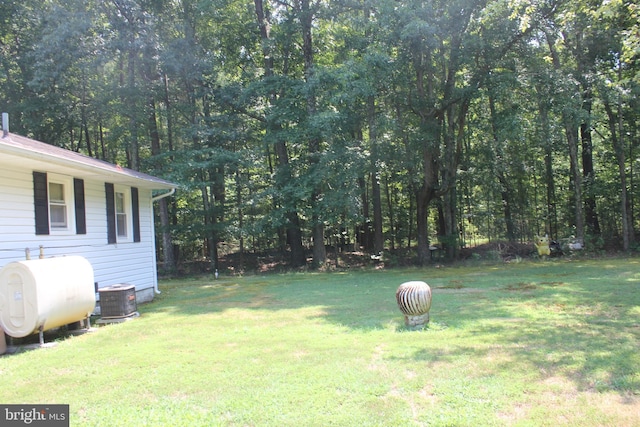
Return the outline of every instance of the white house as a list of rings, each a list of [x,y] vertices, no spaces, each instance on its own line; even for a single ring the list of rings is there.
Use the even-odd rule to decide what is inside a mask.
[[[97,289],[121,283],[135,285],[137,302],[151,301],[158,289],[155,248],[153,206],[156,201],[174,193],[177,184],[8,132],[7,117],[3,115],[3,132],[0,138],[0,268],[10,262],[25,259],[27,251],[34,260],[43,252],[44,256],[81,255],[92,264]]]

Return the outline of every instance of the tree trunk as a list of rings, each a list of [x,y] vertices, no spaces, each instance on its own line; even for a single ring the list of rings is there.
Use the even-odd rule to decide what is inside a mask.
[[[418,192],[418,196],[416,200],[417,216],[416,229],[418,260],[419,264],[423,265],[430,261],[430,255],[428,233],[428,220],[429,207],[434,197],[436,197],[436,190],[439,184],[438,177],[438,155],[431,149],[425,147],[423,153],[423,182],[422,186]],[[434,144],[433,141],[430,145]]]
[[[370,155],[372,195],[373,213],[373,235],[374,233],[373,248],[374,254],[379,255],[383,252],[384,247],[384,243],[382,221],[382,208],[380,182],[380,174],[378,170],[378,140],[375,106],[375,100],[372,95],[367,101],[368,107],[369,140],[371,148]]]
[[[611,135],[612,144],[616,155],[620,185],[620,213],[622,225],[623,250],[628,251],[633,240],[633,234],[630,220],[626,171],[626,161],[624,145],[616,116],[609,102],[605,100],[604,105],[608,118],[608,123]]]
[[[595,175],[593,160],[593,148],[590,119],[580,125],[580,133],[582,153],[582,166],[585,213],[585,221],[587,229],[590,234],[597,235],[601,233],[596,207],[596,200],[593,191]],[[587,88],[583,107],[588,118],[591,114],[591,91]]]
[[[163,247],[163,262],[165,270],[176,270],[176,261],[175,250],[170,229],[172,216],[169,211],[169,202],[166,197],[158,201]],[[167,148],[168,152],[173,152],[173,132],[172,109],[169,97],[169,87],[167,75],[164,73],[164,100],[167,118]],[[161,154],[160,146],[158,140],[158,154]]]
[[[311,199],[312,205],[313,264],[317,267],[323,265],[326,261],[326,250],[324,240],[324,223],[321,212],[320,203],[322,196],[322,182],[318,182],[314,186]],[[302,32],[304,69],[304,74],[307,85],[311,86],[314,73],[314,60],[312,30],[313,20],[313,12],[311,9],[310,0],[300,0],[300,20]],[[317,165],[318,161],[317,159],[320,151],[320,141],[316,129],[309,129],[311,134],[309,141],[310,164]],[[313,89],[309,88],[306,101],[307,113],[309,119],[313,119],[317,112],[316,97]]]
[[[300,222],[297,210],[294,207],[287,210],[285,216],[287,220],[286,229],[287,239],[291,252],[291,264],[295,267],[303,266],[307,263],[302,242],[302,233],[300,227]],[[263,59],[265,70],[265,77],[268,78],[273,75],[273,59],[269,47],[271,42],[270,31],[271,27],[269,13],[265,10],[263,0],[254,0],[255,9],[258,25],[262,39],[263,53]],[[274,145],[274,147],[278,161],[278,174],[276,174],[276,180],[275,185],[280,188],[291,180],[291,176],[289,168],[289,158],[287,148],[285,142],[278,140]],[[279,129],[279,125],[272,123],[271,124],[267,118],[266,129],[267,133],[276,133]],[[277,94],[274,90],[269,96],[268,102],[273,105],[277,98]]]
[[[240,169],[236,169],[235,172],[236,200],[238,223],[238,228],[240,231],[240,235],[238,236],[239,242],[239,246],[238,250],[239,254],[239,263],[238,267],[240,270],[244,270],[244,259],[245,245],[243,229],[244,227],[244,209],[243,211],[241,184],[242,186]]]
[[[418,264],[425,265],[430,262],[431,256],[429,248],[428,230],[427,226],[428,222],[428,210],[431,200],[431,193],[424,184],[421,189],[416,192],[416,208],[417,228],[416,232],[417,238],[417,252]]]
[[[170,228],[170,220],[167,199],[163,198],[158,201],[159,216],[161,225],[160,229],[162,244],[162,252],[163,270],[169,272],[174,271],[176,267],[173,247],[173,243]],[[150,130],[151,148],[152,155],[156,156],[161,154],[160,137],[157,125],[156,109],[154,100],[150,98],[149,103],[150,113],[148,119],[148,126]]]
[[[445,236],[445,253],[448,259],[456,259],[459,245],[459,231],[457,217],[457,172],[462,152],[462,144],[464,137],[464,131],[469,103],[469,99],[462,98],[459,102],[458,109],[452,104],[445,111],[446,122],[443,127],[444,131],[444,147],[443,166],[441,170],[442,182],[440,192],[443,201],[442,205]],[[450,71],[445,91],[446,98],[450,98],[450,87],[454,81],[454,73]]]
[[[292,208],[287,210],[285,216],[287,220],[286,229],[287,239],[291,253],[291,266],[298,267],[306,265],[306,257],[302,243],[302,235],[298,213],[296,209]],[[281,188],[292,179],[290,174],[289,165],[289,159],[287,149],[284,142],[280,141],[275,144],[275,149],[278,160],[278,164],[279,172],[276,176],[276,187]]]
[[[442,207],[444,230],[443,249],[448,260],[449,259],[455,259],[458,253],[459,237],[457,221],[457,200],[455,187],[453,187],[442,196]]]
[[[565,130],[569,151],[571,176],[574,186],[573,190],[574,194],[575,212],[575,238],[582,243],[584,242],[584,219],[582,193],[582,177],[579,166],[578,159],[578,151],[577,128],[571,119],[565,116],[564,119]]]
[[[397,201],[394,196],[395,192],[392,196],[390,189],[389,181],[388,177],[385,177],[385,192],[387,203],[387,207],[389,222],[389,228],[391,231],[391,236],[389,240],[390,248],[393,252],[394,249],[395,251],[396,243],[400,246],[401,242],[396,242],[396,238],[399,236],[397,225],[395,219],[395,208]]]
[[[370,215],[370,211],[369,194],[365,177],[358,177],[358,184],[361,192],[362,210],[362,216],[364,220],[358,227],[356,231],[356,236],[358,244],[366,251],[373,251],[373,246],[372,229]]]
[[[562,118],[567,142],[570,161],[570,169],[571,179],[573,183],[573,192],[575,209],[574,211],[575,229],[576,233],[575,237],[579,242],[584,243],[584,215],[582,195],[582,177],[578,160],[578,127],[573,112],[569,111],[565,108],[562,113]],[[559,57],[555,47],[553,36],[547,31],[546,36],[549,49],[554,67],[557,72],[561,72],[561,66]]]
[[[130,134],[129,141],[129,167],[134,170],[139,170],[140,165],[139,156],[138,125],[136,106],[137,108],[136,98],[134,94],[136,82],[135,76],[136,72],[136,54],[132,46],[131,49],[128,53],[128,88],[127,104],[129,109],[129,130]],[[136,45],[133,42],[131,46]]]
[[[81,131],[80,142],[82,139],[83,135],[86,142],[87,153],[89,157],[93,157],[93,151],[90,137],[89,132],[89,128],[87,114],[87,108],[88,100],[87,102],[86,74],[84,68],[82,71],[82,83],[81,114]]]
[[[591,119],[592,101],[593,93],[591,87],[591,83],[586,76],[594,71],[593,68],[595,64],[591,63],[587,56],[589,48],[588,43],[584,44],[584,39],[585,35],[582,28],[578,27],[575,31],[575,47],[573,51],[576,61],[577,67],[577,71],[576,75],[582,89],[582,106],[583,114],[585,118],[580,125],[580,134],[582,153],[582,169],[585,224],[588,232],[596,235],[600,235],[600,228],[597,215],[595,195],[593,193],[593,188],[595,177],[595,173],[593,163],[593,147],[591,133]]]
[[[546,198],[546,210],[544,231],[554,238],[558,238],[557,216],[555,194],[555,181],[553,171],[553,159],[552,140],[548,112],[547,100],[542,98],[544,96],[539,93],[540,98],[539,105],[539,111],[543,144],[544,150],[544,159],[545,169],[544,174],[545,178]],[[536,233],[540,233],[540,230],[536,230]]]
[[[501,187],[501,196],[506,229],[506,236],[509,242],[515,242],[515,231],[512,213],[512,201],[510,183],[504,171],[506,166],[504,160],[504,152],[502,145],[504,142],[500,136],[500,130],[498,127],[498,121],[494,96],[489,89],[489,101],[492,131],[493,135],[493,141],[495,145],[495,154],[497,158],[502,160],[495,163],[497,178]]]
[[[213,198],[212,191],[205,185],[201,187],[201,191],[204,214],[205,236],[205,242],[208,258],[209,256],[212,271],[217,270],[218,260],[217,241],[214,230],[215,222],[215,216],[213,210]],[[203,182],[207,182],[207,178],[203,176]]]

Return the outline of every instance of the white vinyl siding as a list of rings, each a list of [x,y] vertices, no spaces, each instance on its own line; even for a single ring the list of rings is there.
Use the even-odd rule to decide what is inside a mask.
[[[81,255],[88,259],[94,269],[95,281],[102,287],[123,283],[134,284],[139,295],[144,294],[153,299],[153,289],[157,283],[154,238],[153,233],[152,194],[150,189],[139,189],[139,213],[141,242],[137,243],[119,241],[115,244],[109,245],[106,240],[107,230],[105,193],[104,181],[85,179],[84,184],[86,219],[86,234],[64,233],[53,233],[49,235],[35,235],[34,192],[32,170],[19,167],[0,159],[0,269],[9,262],[25,259],[25,249],[30,248],[32,258],[37,258],[39,247],[43,246],[45,256]],[[74,228],[72,219],[67,218],[70,228]],[[129,187],[123,187],[125,194],[130,194]],[[67,204],[72,207],[72,198],[67,200]],[[72,180],[69,185],[71,190],[73,184]],[[129,235],[133,234],[129,227]]]

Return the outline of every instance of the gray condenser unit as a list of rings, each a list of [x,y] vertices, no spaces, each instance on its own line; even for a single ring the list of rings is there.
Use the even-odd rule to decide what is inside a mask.
[[[100,298],[100,314],[102,318],[120,318],[132,316],[137,313],[137,307],[135,289],[135,285],[123,284],[118,284],[102,288],[98,290]]]

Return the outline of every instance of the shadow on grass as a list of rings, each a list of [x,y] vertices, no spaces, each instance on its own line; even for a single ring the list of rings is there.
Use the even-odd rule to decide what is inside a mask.
[[[623,264],[605,268],[601,264],[557,263],[540,266],[466,269],[435,270],[369,271],[348,273],[296,274],[224,279],[201,278],[162,284],[163,294],[152,304],[141,307],[142,312],[199,315],[221,312],[231,309],[264,310],[294,310],[306,307],[322,307],[322,320],[363,332],[392,328],[394,333],[410,333],[395,302],[395,290],[403,281],[428,279],[433,291],[431,323],[422,333],[438,335],[442,331],[456,330],[456,341],[448,344],[446,350],[421,349],[409,356],[416,361],[453,360],[467,357],[486,358],[497,349],[506,356],[496,363],[509,371],[509,364],[514,362],[535,370],[543,377],[561,376],[572,380],[580,390],[613,391],[625,394],[640,394],[640,313],[639,276]]]
[[[457,313],[459,320],[456,325],[470,335],[479,335],[485,338],[488,346],[461,346],[451,351],[459,356],[472,353],[474,358],[489,357],[496,345],[505,354],[511,356],[503,362],[505,371],[509,371],[513,362],[533,367],[542,377],[552,378],[558,376],[570,379],[580,391],[614,391],[626,396],[640,394],[640,303],[638,284],[617,280],[598,281],[596,277],[583,278],[569,282],[549,282],[534,280],[526,283],[514,282],[496,291],[486,304],[473,303],[469,300],[458,307]],[[415,359],[423,357],[422,352],[416,352]]]
[[[527,360],[548,376],[561,375],[572,379],[580,390],[602,391],[611,390],[640,394],[640,356],[638,352],[640,337],[638,286],[630,283],[587,284],[575,284],[562,292],[541,290],[535,292],[530,303],[540,312],[538,319],[515,328],[504,327],[498,335],[498,341],[511,346],[514,356]]]
[[[59,342],[94,331],[94,328],[87,329],[82,328],[75,324],[65,326],[48,330],[43,332],[43,343],[40,343],[39,334],[32,334],[22,338],[14,338],[6,335],[6,350],[4,354],[0,354],[0,357],[6,357],[20,354],[39,349],[55,347]]]

